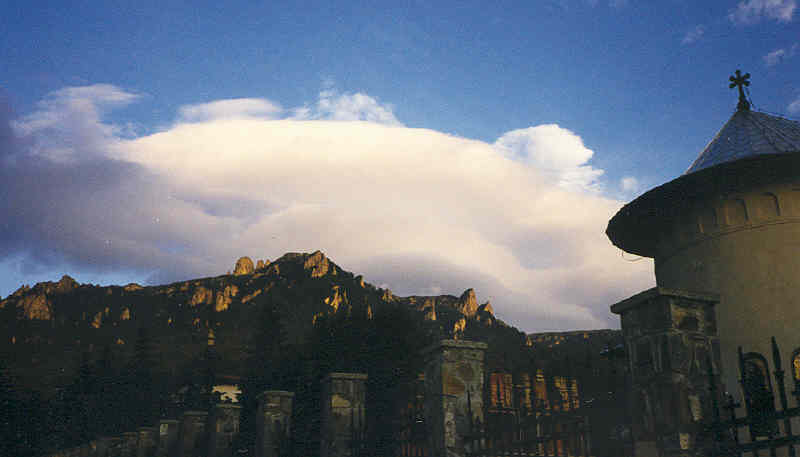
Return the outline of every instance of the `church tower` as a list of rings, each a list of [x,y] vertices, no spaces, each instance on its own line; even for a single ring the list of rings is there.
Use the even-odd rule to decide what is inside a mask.
[[[623,207],[610,221],[606,232],[612,243],[627,252],[654,259],[657,286],[668,289],[717,294],[719,298],[716,313],[723,368],[723,381],[730,392],[739,392],[737,346],[770,357],[770,336],[775,336],[782,350],[783,363],[791,375],[797,376],[792,351],[800,346],[800,198],[800,123],[751,110],[741,87],[749,85],[749,74],[743,75],[737,70],[729,86],[739,88],[739,102],[735,112],[682,176],[645,193]]]

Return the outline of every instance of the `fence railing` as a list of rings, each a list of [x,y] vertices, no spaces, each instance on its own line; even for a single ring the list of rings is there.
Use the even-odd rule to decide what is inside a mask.
[[[753,352],[744,353],[741,346],[738,349],[740,383],[743,401],[738,402],[731,393],[720,394],[718,385],[714,381],[714,375],[709,367],[710,395],[712,402],[712,420],[708,423],[702,436],[705,441],[704,455],[713,457],[722,456],[766,455],[775,456],[782,450],[781,455],[797,456],[795,446],[800,445],[800,435],[794,432],[792,419],[800,417],[800,350],[795,350],[791,357],[794,389],[791,393],[797,406],[790,408],[786,390],[785,375],[777,342],[773,336],[772,341],[772,356],[774,369],[770,375],[767,359],[763,355]],[[744,416],[738,416],[737,410],[744,406]],[[780,409],[776,409],[775,399],[780,402]]]

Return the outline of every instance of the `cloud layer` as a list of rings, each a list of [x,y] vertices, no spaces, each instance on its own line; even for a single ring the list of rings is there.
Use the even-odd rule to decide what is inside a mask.
[[[790,22],[797,7],[796,0],[745,0],[738,3],[737,7],[730,12],[728,17],[733,23],[743,25],[749,25],[757,23],[763,18],[772,19],[781,22]]]
[[[122,128],[103,121],[107,109],[136,100],[136,95],[112,86],[98,85],[60,90],[47,98],[34,113],[12,122],[13,134],[4,136],[0,190],[6,196],[0,206],[0,260],[22,255],[36,263],[63,261],[83,270],[148,272],[153,283],[224,273],[240,255],[271,259],[285,252],[322,250],[345,269],[364,274],[372,283],[388,285],[396,294],[459,292],[474,286],[480,299],[491,299],[499,316],[528,331],[616,326],[607,305],[650,286],[653,281],[651,262],[627,262],[604,236],[605,224],[622,203],[602,196],[601,172],[587,163],[593,154],[577,134],[554,124],[509,131],[493,144],[401,125],[389,107],[366,95],[323,91],[316,103],[288,110],[266,99],[224,100],[181,108],[174,125],[158,133],[129,138]]]

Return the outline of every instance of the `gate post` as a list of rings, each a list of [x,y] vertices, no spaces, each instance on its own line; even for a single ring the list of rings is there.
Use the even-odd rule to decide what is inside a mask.
[[[367,375],[359,373],[331,373],[323,380],[322,393],[322,431],[320,443],[320,457],[330,457],[351,456],[354,446],[351,440],[362,440],[365,429],[365,404]]]
[[[465,453],[465,440],[471,432],[478,430],[485,421],[483,402],[485,352],[488,347],[487,343],[459,340],[442,340],[424,350],[425,360],[425,421],[430,432],[432,457],[463,457]]]
[[[203,411],[186,411],[183,413],[180,430],[180,457],[194,457],[198,450],[201,451],[204,447],[206,435],[206,425],[208,413]]]
[[[153,427],[139,427],[137,430],[138,435],[137,450],[137,457],[150,457],[155,451],[157,443],[157,430]]]
[[[173,457],[176,453],[176,445],[178,441],[179,423],[177,420],[169,419],[160,419],[158,431],[158,444],[156,454],[157,457]]]
[[[709,367],[714,374],[714,382],[718,382],[721,369],[715,307],[719,300],[717,295],[654,287],[611,306],[611,311],[621,316],[621,324],[627,352],[632,384],[631,400],[632,431],[636,457],[692,457],[700,454],[698,439],[703,423],[711,418],[711,400],[709,392]]]
[[[232,442],[239,430],[239,426],[241,406],[229,403],[218,403],[213,407],[211,416],[209,422],[209,444],[207,457],[219,457],[229,455]]]
[[[257,397],[258,407],[256,420],[257,424],[256,451],[256,457],[278,457],[281,444],[287,445],[280,440],[290,438],[291,421],[294,393],[285,391],[264,391]]]

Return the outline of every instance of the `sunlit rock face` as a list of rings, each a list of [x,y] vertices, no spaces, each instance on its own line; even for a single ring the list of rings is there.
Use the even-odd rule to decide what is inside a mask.
[[[316,251],[306,258],[303,264],[304,270],[311,270],[311,277],[315,278],[323,276],[328,273],[329,267],[329,263],[327,257],[320,251]]]
[[[465,291],[461,296],[456,304],[456,308],[460,311],[466,316],[471,317],[475,315],[478,309],[477,298],[476,300],[475,291],[471,288]]]
[[[44,293],[33,295],[29,295],[24,297],[17,306],[22,309],[22,313],[25,318],[31,320],[50,320],[52,316],[51,304]]]
[[[235,275],[241,275],[252,274],[255,270],[253,262],[250,258],[245,256],[238,259],[235,265],[233,273]]]

